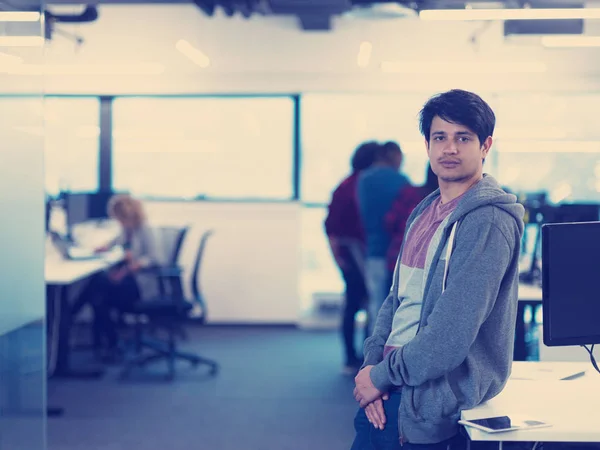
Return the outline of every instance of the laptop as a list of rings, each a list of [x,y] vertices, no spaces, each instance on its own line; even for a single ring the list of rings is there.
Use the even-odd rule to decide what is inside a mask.
[[[73,260],[89,260],[100,259],[101,255],[97,253],[92,249],[80,247],[69,241],[66,238],[55,232],[50,232],[50,235],[55,246],[64,259]]]

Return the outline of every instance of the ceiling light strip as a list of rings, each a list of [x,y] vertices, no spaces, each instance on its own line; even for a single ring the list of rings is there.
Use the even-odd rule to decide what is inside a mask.
[[[544,47],[551,48],[585,48],[600,47],[600,36],[582,36],[576,35],[574,36],[543,36],[541,42]]]
[[[516,73],[543,73],[547,71],[547,65],[541,62],[468,62],[415,62],[393,61],[384,61],[381,65],[382,72],[387,73],[414,74],[440,74],[444,73],[457,74],[488,74],[492,75]]]
[[[37,22],[40,20],[41,16],[40,12],[30,11],[0,11],[0,22]]]
[[[369,41],[365,41],[360,44],[358,53],[357,58],[357,63],[358,67],[364,68],[368,67],[371,58],[372,50],[372,45]]]
[[[478,9],[424,10],[420,11],[419,16],[421,20],[436,21],[475,21],[498,20],[538,20],[561,19],[600,19],[600,8],[525,8],[517,9]]]
[[[0,36],[0,47],[42,47],[44,44],[44,38],[40,36]]]
[[[206,68],[210,66],[210,58],[201,51],[193,46],[187,41],[181,38],[175,45],[177,50],[189,59],[195,64],[202,68]]]

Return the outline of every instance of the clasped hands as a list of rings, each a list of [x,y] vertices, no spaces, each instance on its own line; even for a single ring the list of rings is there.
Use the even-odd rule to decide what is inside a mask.
[[[378,429],[383,430],[386,422],[386,418],[383,405],[383,401],[389,399],[389,395],[378,390],[373,384],[370,377],[370,373],[373,367],[371,364],[362,369],[355,378],[354,398],[360,403],[360,407],[365,409],[366,415],[370,423]]]

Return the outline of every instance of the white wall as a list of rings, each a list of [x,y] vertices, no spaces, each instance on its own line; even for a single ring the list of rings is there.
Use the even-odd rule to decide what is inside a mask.
[[[214,323],[297,323],[300,312],[299,281],[300,267],[300,207],[293,203],[246,203],[188,202],[146,202],[145,206],[152,226],[189,224],[192,228],[186,239],[180,261],[186,271],[186,289],[189,284],[189,278],[201,235],[206,229],[214,229],[215,233],[208,241],[201,272],[201,283],[208,310],[209,322]]]

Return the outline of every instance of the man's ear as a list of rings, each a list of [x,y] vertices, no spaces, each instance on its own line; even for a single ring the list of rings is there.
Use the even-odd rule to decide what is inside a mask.
[[[482,160],[486,158],[490,150],[493,143],[493,138],[490,136],[488,136],[483,143],[481,147],[482,155]]]

